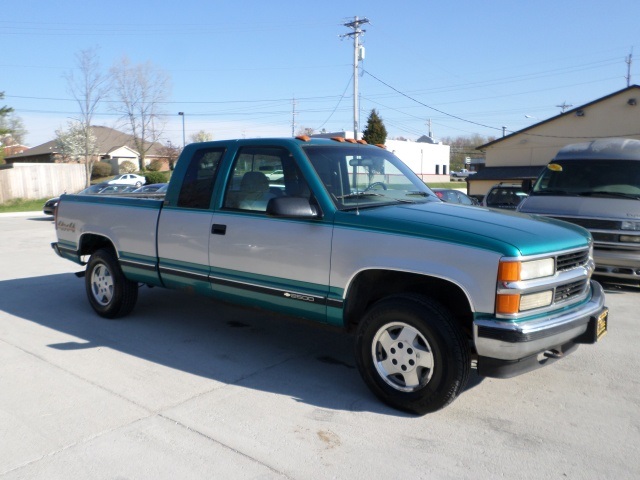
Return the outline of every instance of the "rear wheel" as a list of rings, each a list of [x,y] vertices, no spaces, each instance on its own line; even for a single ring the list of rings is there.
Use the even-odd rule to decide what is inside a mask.
[[[91,306],[100,316],[111,319],[122,317],[130,313],[134,307],[137,300],[138,292],[137,283],[126,279],[112,251],[107,249],[101,249],[92,254],[86,268],[85,281],[86,292]]]
[[[356,359],[359,370],[366,384],[383,401],[394,408],[421,415],[439,410],[453,401],[465,388],[470,371],[470,359],[467,341],[449,311],[437,302],[425,297],[409,295],[385,298],[372,306],[367,312],[359,325],[356,337]]]

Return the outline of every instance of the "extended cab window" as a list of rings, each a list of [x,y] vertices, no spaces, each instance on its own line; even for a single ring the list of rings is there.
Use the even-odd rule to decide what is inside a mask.
[[[287,149],[280,147],[243,147],[239,152],[234,164],[225,195],[223,207],[231,209],[264,212],[270,199],[282,196],[301,196],[309,199],[311,195],[309,188],[291,154]]]
[[[184,178],[178,199],[178,206],[186,208],[208,209],[210,205],[213,189],[215,177],[221,159],[224,153],[224,148],[216,148],[214,149],[204,149],[196,151],[192,159]]]

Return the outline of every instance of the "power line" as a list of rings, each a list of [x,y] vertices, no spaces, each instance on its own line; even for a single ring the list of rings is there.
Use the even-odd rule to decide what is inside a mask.
[[[425,107],[435,111],[444,115],[461,121],[479,126],[486,128],[497,130],[503,130],[500,128],[491,126],[477,122],[465,119],[461,117],[448,113],[426,104],[404,93],[392,86],[381,80],[365,69],[364,72],[379,82],[403,96]]]

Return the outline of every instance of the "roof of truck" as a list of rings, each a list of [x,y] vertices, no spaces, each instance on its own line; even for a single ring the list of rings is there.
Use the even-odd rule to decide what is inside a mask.
[[[631,160],[640,160],[640,140],[624,138],[604,138],[582,143],[571,144],[564,147],[554,157],[553,161],[561,160],[574,159],[585,160],[592,159]]]

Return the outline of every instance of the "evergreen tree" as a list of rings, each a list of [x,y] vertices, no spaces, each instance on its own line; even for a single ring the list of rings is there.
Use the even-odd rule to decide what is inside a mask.
[[[4,106],[0,108],[0,117],[4,118],[12,112],[13,112],[13,108],[12,108]],[[7,134],[12,132],[7,128],[2,128],[4,129],[0,129],[0,136]],[[4,92],[0,92],[0,100],[4,98]]]
[[[363,133],[363,139],[370,144],[378,144],[383,145],[386,141],[387,135],[387,131],[381,118],[376,110],[373,108],[368,118],[367,125]]]

